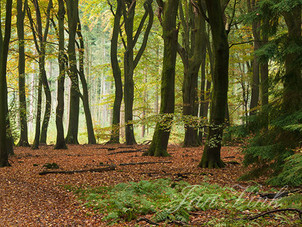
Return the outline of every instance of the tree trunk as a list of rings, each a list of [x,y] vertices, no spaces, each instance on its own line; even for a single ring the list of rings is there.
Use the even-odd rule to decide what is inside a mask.
[[[259,100],[259,77],[260,79],[259,73],[260,75],[259,61],[258,57],[254,54],[253,63],[253,68],[252,87],[251,95],[250,108],[250,115],[254,115],[256,114]],[[254,40],[254,52],[258,50],[260,47],[260,32],[259,30],[260,26],[260,22],[253,22],[252,25],[252,29]],[[247,0],[248,11],[251,12],[255,10],[256,8],[256,4],[255,0],[249,1],[251,0]]]
[[[152,0],[146,0],[144,4],[145,13],[141,20],[138,28],[135,35],[133,26],[135,13],[136,1],[130,2],[131,4],[124,3],[122,11],[123,13],[125,25],[125,30],[127,38],[127,42],[126,49],[124,55],[124,92],[125,114],[125,124],[126,144],[129,145],[136,144],[134,133],[133,122],[133,112],[134,90],[134,84],[133,77],[134,71],[146,47],[148,38],[153,22],[153,17]],[[139,49],[135,57],[134,56],[134,49],[137,42],[144,26],[145,21],[148,15],[149,17],[147,27],[145,31],[142,44]],[[128,11],[125,9],[127,4]]]
[[[36,122],[36,126],[35,137],[34,142],[32,148],[34,149],[38,149],[40,143],[46,143],[47,133],[51,109],[51,95],[46,75],[45,64],[45,58],[46,50],[45,50],[48,32],[49,28],[50,16],[50,11],[52,7],[52,0],[49,0],[46,15],[47,15],[45,28],[43,33],[41,13],[40,12],[40,7],[38,2],[39,1],[35,0],[33,1],[36,13],[36,26],[33,20],[31,14],[29,7],[27,9],[28,16],[30,21],[31,27],[33,33],[35,45],[38,53],[39,53],[39,74],[38,97],[37,109]],[[44,89],[46,97],[45,113],[43,122],[42,127],[42,134],[40,129],[42,96],[42,84]]]
[[[2,31],[2,27],[1,25],[0,32],[0,167],[10,166],[8,159],[8,144],[9,138],[7,138],[7,124],[8,114],[7,91],[7,85],[6,76],[7,60],[9,45],[11,30],[12,3],[12,0],[6,0],[5,28],[4,37]],[[2,25],[2,22],[0,17],[0,24]],[[0,3],[0,9],[2,4]]]
[[[64,37],[64,20],[65,12],[64,1],[62,0],[58,1],[59,5],[58,16],[59,26],[58,30],[59,40],[59,55],[58,59],[59,67],[59,75],[57,85],[58,83],[57,94],[57,100],[56,117],[56,121],[57,135],[55,149],[67,149],[67,147],[64,136],[64,128],[63,124],[64,108],[64,93],[65,71],[65,67],[67,60],[65,56],[64,45],[65,38]]]
[[[161,104],[160,109],[161,121],[157,123],[149,150],[144,153],[144,155],[157,156],[169,156],[167,149],[169,137],[171,129],[173,116],[174,112],[175,102],[175,70],[176,56],[177,52],[176,48],[178,40],[178,31],[176,28],[176,18],[179,1],[177,0],[167,0],[163,6],[163,1],[158,1],[162,9],[163,7],[163,13],[162,24],[163,28],[164,50],[163,67],[161,85]]]
[[[81,95],[81,97],[83,104],[86,121],[86,124],[88,136],[88,144],[96,144],[96,140],[94,132],[93,124],[89,104],[89,95],[87,83],[84,72],[84,62],[85,48],[83,36],[82,37],[80,18],[78,18],[78,27],[77,32],[79,39],[80,44],[79,53],[79,75],[82,85],[83,91],[83,95]]]
[[[211,106],[210,119],[210,123],[209,132],[201,161],[199,166],[203,168],[219,168],[225,166],[221,159],[220,156],[221,143],[222,139],[224,123],[226,106],[227,102],[228,82],[228,73],[229,53],[229,49],[227,36],[224,25],[223,18],[222,9],[219,0],[206,0],[206,4],[208,12],[209,22],[211,27],[213,43],[214,53],[214,59],[213,90]]]
[[[69,144],[78,144],[78,135],[79,113],[79,98],[80,96],[78,76],[76,61],[77,63],[75,45],[75,40],[78,18],[78,0],[67,0],[66,2],[67,8],[69,36],[68,48],[69,66],[69,76],[71,81],[70,98],[70,108],[68,134],[67,132],[66,143]]]
[[[205,36],[205,21],[203,17],[198,12],[194,11],[191,2],[189,2],[187,8],[189,12],[185,18],[182,8],[181,3],[179,8],[181,21],[184,28],[183,39],[183,47],[178,48],[178,52],[181,56],[183,61],[184,67],[183,97],[183,112],[185,123],[185,130],[184,147],[190,147],[199,145],[198,132],[198,124],[196,120],[198,113],[198,74],[199,70],[202,60],[202,53],[206,51],[205,46],[206,44],[204,36]]]
[[[134,83],[133,79],[134,67],[134,62],[133,60],[134,56],[133,51],[135,44],[133,38],[133,25],[134,21],[136,1],[128,7],[131,7],[128,12],[126,18],[124,13],[125,26],[125,30],[127,37],[127,46],[124,55],[124,92],[125,114],[125,128],[126,144],[129,145],[136,144],[136,141],[134,135],[133,122],[132,124],[133,118],[133,112],[134,90]]]
[[[17,29],[19,44],[18,43],[19,53],[19,62],[18,66],[19,80],[19,102],[20,132],[20,136],[18,144],[18,146],[27,147],[29,147],[28,138],[27,115],[26,101],[25,82],[25,49],[24,44],[25,46],[24,39],[24,19],[27,6],[27,0],[24,1],[24,5],[22,0],[18,0],[17,3]]]
[[[286,70],[284,78],[284,83],[283,102],[282,111],[285,113],[291,113],[300,110],[302,107],[302,91],[301,62],[299,58],[301,56],[296,53],[288,53],[285,59],[285,70]],[[284,13],[285,20],[288,30],[288,39],[289,41],[288,46],[296,47],[297,46],[301,46],[302,41],[301,36],[301,5],[297,5],[294,9],[289,12]]]
[[[120,116],[121,106],[123,95],[121,72],[118,61],[118,56],[117,58],[118,52],[118,38],[120,30],[120,20],[122,15],[121,8],[122,1],[121,0],[117,0],[117,7],[114,20],[114,25],[112,34],[110,55],[111,59],[111,65],[113,73],[113,75],[115,83],[115,96],[113,108],[112,124],[111,135],[109,143],[119,143],[120,125]]]

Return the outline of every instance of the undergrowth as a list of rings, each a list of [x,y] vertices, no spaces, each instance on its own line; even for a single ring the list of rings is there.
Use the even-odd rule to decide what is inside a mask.
[[[251,187],[243,192],[230,187],[223,187],[205,182],[200,185],[191,185],[185,182],[174,182],[169,179],[157,179],[159,180],[122,183],[112,187],[83,188],[65,187],[69,190],[73,191],[87,207],[91,208],[104,215],[102,221],[108,221],[108,223],[114,223],[120,221],[130,221],[147,214],[152,214],[152,221],[157,222],[167,222],[180,221],[185,223],[189,222],[191,212],[197,211],[216,210],[220,210],[224,213],[228,214],[226,218],[218,219],[213,218],[206,225],[208,226],[223,223],[235,224],[242,223],[240,224],[249,223],[242,218],[247,214],[268,210],[279,206],[278,201],[268,202],[264,200],[250,199],[247,194],[256,192],[255,187]],[[290,201],[285,204],[290,207]]]

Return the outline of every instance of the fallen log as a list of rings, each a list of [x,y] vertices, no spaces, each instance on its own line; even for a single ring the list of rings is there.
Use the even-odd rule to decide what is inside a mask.
[[[120,154],[129,153],[144,152],[143,150],[139,150],[135,149],[137,150],[127,150],[119,151],[106,154],[108,155]]]
[[[121,166],[134,165],[138,165],[153,164],[162,164],[173,163],[170,161],[164,161],[160,162],[144,162],[130,163],[124,163],[118,164]]]
[[[111,165],[105,168],[99,168],[91,169],[79,170],[63,171],[64,170],[54,171],[45,171],[39,172],[39,175],[54,174],[72,174],[76,173],[93,172],[100,172],[111,171],[116,169],[116,165]]]

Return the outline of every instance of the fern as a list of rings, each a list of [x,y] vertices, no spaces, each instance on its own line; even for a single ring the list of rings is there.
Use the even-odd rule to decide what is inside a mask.
[[[297,187],[302,185],[302,154],[298,153],[287,158],[284,165],[282,172],[277,176],[268,181],[271,185],[280,185],[297,186]]]

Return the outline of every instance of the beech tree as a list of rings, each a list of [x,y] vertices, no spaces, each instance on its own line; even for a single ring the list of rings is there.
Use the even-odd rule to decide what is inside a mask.
[[[28,7],[28,3],[27,0],[23,1],[21,0],[17,0],[17,27],[18,41],[19,41],[18,45],[19,57],[18,55],[19,61],[18,67],[19,79],[19,102],[20,132],[20,136],[18,144],[18,146],[22,146],[26,147],[29,146],[28,139],[27,115],[25,87],[25,52],[24,29],[24,20],[26,12],[26,8]]]
[[[8,109],[7,94],[7,82],[6,77],[7,65],[7,61],[11,31],[11,27],[12,5],[12,0],[7,0],[5,7],[5,28],[3,32],[1,25],[0,32],[0,167],[9,166],[8,158],[9,150],[8,151],[9,145],[9,140],[7,130]],[[2,14],[1,12],[0,23],[2,26],[2,20],[1,22]],[[2,8],[2,2],[0,2],[0,11]]]
[[[157,156],[169,156],[167,149],[172,123],[175,105],[175,67],[177,51],[178,35],[178,31],[176,27],[176,19],[179,0],[166,0],[168,1],[157,0],[159,7],[160,11],[162,11],[162,17],[160,17],[163,29],[164,51],[163,65],[161,85],[161,99],[160,112],[161,120],[157,122],[152,141],[149,150],[144,153],[144,155]]]
[[[69,70],[68,70],[70,81],[71,79],[70,98],[69,119],[68,132],[66,138],[66,144],[78,144],[78,135],[79,113],[79,100],[80,96],[79,83],[78,72],[76,62],[77,64],[77,59],[75,46],[76,42],[76,34],[78,19],[78,0],[67,0],[66,3],[67,7],[68,27],[68,34],[69,39],[68,44],[68,54]]]
[[[90,108],[89,103],[89,96],[88,87],[84,71],[84,60],[85,50],[84,39],[82,34],[82,30],[81,23],[79,15],[78,16],[78,22],[77,35],[79,39],[79,43],[78,47],[79,53],[79,68],[78,72],[82,86],[83,92],[82,91],[83,94],[80,93],[80,97],[83,103],[85,117],[86,119],[86,124],[88,136],[88,144],[96,144],[96,141],[94,133],[93,125]]]
[[[115,13],[114,12],[111,4],[109,3],[111,7],[112,14],[114,15],[114,22],[111,41],[110,55],[111,61],[111,66],[113,74],[115,85],[115,95],[113,107],[112,126],[110,139],[109,143],[118,143],[120,142],[119,138],[120,130],[120,114],[121,106],[123,95],[121,72],[121,70],[118,61],[118,39],[120,31],[120,22],[122,15],[122,0],[117,0],[117,5]]]
[[[213,83],[213,92],[211,101],[209,133],[207,139],[201,161],[199,166],[203,168],[219,168],[225,166],[220,157],[220,153],[223,130],[225,120],[227,100],[228,84],[229,49],[228,43],[228,39],[223,18],[223,12],[220,0],[205,0],[208,14],[208,20],[211,27],[214,56],[214,69],[212,77]]]
[[[185,130],[184,147],[199,146],[198,131],[198,125],[196,120],[198,113],[198,75],[203,56],[206,50],[205,29],[205,21],[200,13],[197,8],[194,8],[193,4],[189,1],[184,1],[183,4],[179,4],[179,13],[183,29],[182,36],[182,46],[179,42],[178,47],[178,52],[182,59],[184,67],[183,96],[183,112],[185,124]]]
[[[64,22],[65,10],[64,1],[62,0],[58,0],[58,7],[59,5],[58,14],[58,26],[59,50],[58,60],[59,66],[59,74],[57,84],[58,87],[57,92],[57,100],[56,117],[56,121],[57,135],[55,149],[65,149],[67,148],[64,135],[63,119],[64,111],[64,87],[65,77],[66,65],[67,61],[65,52],[64,47],[65,38],[64,33]]]
[[[153,0],[146,0],[144,3],[145,13],[140,22],[139,26],[137,30],[134,35],[134,27],[133,25],[134,21],[136,4],[136,0],[124,0],[122,6],[122,10],[124,21],[124,25],[126,36],[126,42],[124,42],[125,47],[124,60],[124,91],[125,113],[125,124],[126,144],[131,145],[136,143],[133,126],[133,111],[134,89],[134,82],[133,77],[134,71],[137,66],[146,47],[148,39],[149,34],[153,23],[153,13],[152,4]],[[136,55],[134,55],[134,49],[141,34],[147,17],[149,17],[146,29],[144,34],[143,41]]]
[[[38,98],[36,120],[36,125],[35,138],[32,147],[33,149],[37,149],[40,143],[46,143],[47,136],[47,132],[51,111],[51,94],[47,78],[45,66],[46,52],[46,43],[49,29],[51,8],[53,7],[52,0],[49,0],[46,12],[46,23],[43,31],[42,20],[40,6],[38,0],[33,0],[33,4],[35,9],[36,15],[36,24],[34,21],[31,14],[30,7],[27,7],[27,13],[30,23],[33,34],[36,49],[39,55],[39,75],[38,94]],[[40,129],[41,124],[42,92],[42,85],[44,90],[46,99],[45,109],[43,121],[42,125],[42,129]]]

